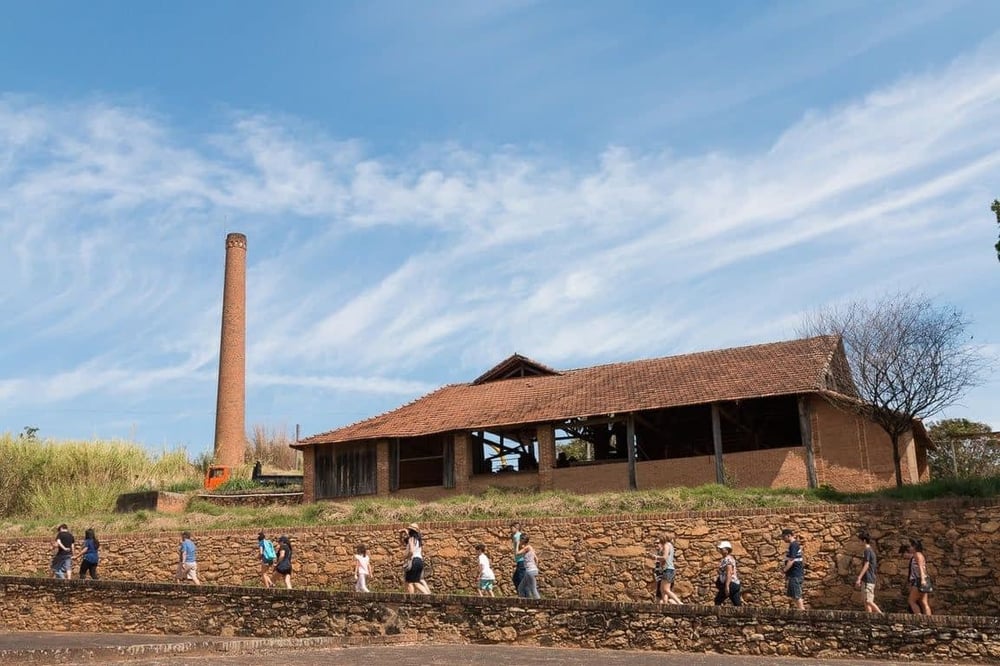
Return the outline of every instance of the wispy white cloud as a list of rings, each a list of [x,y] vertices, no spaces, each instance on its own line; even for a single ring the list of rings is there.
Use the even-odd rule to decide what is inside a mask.
[[[756,153],[678,155],[662,148],[639,151],[612,146],[590,159],[574,161],[514,146],[484,152],[450,144],[421,146],[409,155],[374,155],[357,140],[340,140],[292,119],[236,114],[209,136],[190,136],[147,109],[100,102],[65,107],[23,98],[0,98],[0,226],[7,241],[0,249],[1,338],[9,342],[0,399],[49,403],[91,394],[145,396],[180,393],[188,382],[209,383],[214,372],[221,287],[222,231],[239,228],[250,235],[249,388],[411,396],[443,382],[467,379],[515,349],[561,367],[791,336],[797,315],[812,304],[896,282],[945,285],[944,296],[965,289],[996,262],[978,263],[978,246],[954,229],[969,229],[1000,159],[1000,76],[995,67],[1000,49],[995,41],[940,70],[908,78],[838,108],[812,111]],[[1000,322],[986,309],[974,313],[984,332]],[[968,274],[942,268],[941,246]]]

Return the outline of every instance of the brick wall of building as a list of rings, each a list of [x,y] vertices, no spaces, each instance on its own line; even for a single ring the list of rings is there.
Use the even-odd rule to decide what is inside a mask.
[[[822,485],[828,485],[842,491],[869,491],[896,485],[891,442],[887,434],[874,423],[838,408],[820,397],[812,397],[810,401],[814,447],[817,457],[818,482]],[[922,477],[917,470],[915,446],[912,435],[908,433],[900,443],[904,483],[916,483],[928,478],[926,472]]]
[[[885,432],[874,423],[836,407],[822,397],[812,396],[808,400],[818,483],[844,491],[869,491],[895,485],[891,444]],[[427,501],[469,492],[481,492],[490,486],[534,488],[586,493],[628,490],[628,469],[625,461],[600,464],[555,468],[553,432],[550,425],[538,428],[539,472],[527,472],[534,477],[532,481],[495,474],[472,475],[469,438],[463,433],[455,434],[456,487],[452,489],[437,487],[398,491],[395,495]],[[728,483],[736,487],[806,488],[805,448],[798,446],[736,453],[724,453],[723,459]],[[715,456],[637,462],[637,482],[640,489],[677,486],[694,486],[716,482]],[[910,433],[900,442],[904,483],[914,483],[928,480],[929,474]],[[378,442],[378,494],[388,494],[388,442]],[[305,501],[313,500],[310,447],[305,449],[306,468]]]
[[[665,606],[557,600],[518,600],[415,596],[250,589],[238,587],[195,587],[155,584],[85,583],[0,577],[0,626],[7,630],[112,632],[253,637],[326,637],[363,638],[394,637],[414,642],[498,644],[812,657],[885,658],[895,660],[951,660],[981,663],[1000,663],[1000,619],[985,617],[873,616],[855,612],[815,611],[806,613],[749,607],[720,609],[702,606]]]
[[[649,515],[624,515],[572,518],[522,518],[538,552],[541,571],[540,586],[543,596],[618,601],[649,600],[653,540],[667,529],[676,532],[678,593],[689,603],[707,603],[715,593],[713,582],[718,560],[715,546],[721,538],[733,541],[748,604],[785,607],[784,582],[778,569],[783,546],[777,535],[786,526],[800,531],[808,565],[804,594],[809,608],[846,609],[861,607],[861,594],[851,585],[860,565],[862,548],[855,534],[862,526],[872,532],[880,559],[879,602],[885,610],[905,611],[906,560],[896,554],[898,545],[911,535],[923,539],[929,569],[937,588],[931,599],[934,611],[955,614],[1000,615],[1000,568],[991,565],[1000,535],[1000,501],[921,503],[718,511]],[[271,537],[289,533],[295,548],[294,585],[342,590],[352,589],[352,554],[357,543],[367,543],[373,564],[372,591],[390,591],[402,589],[401,552],[396,536],[400,525],[353,525],[266,530]],[[475,544],[485,543],[498,573],[500,594],[514,594],[509,577],[513,567],[507,520],[423,524],[426,552],[433,564],[432,586],[435,591],[475,595]],[[169,581],[176,568],[179,533],[98,534],[103,546],[99,573],[103,578],[136,581]],[[255,526],[246,529],[195,533],[201,576],[210,584],[259,585]],[[52,539],[0,535],[0,549],[9,555],[0,559],[0,574],[47,577]]]

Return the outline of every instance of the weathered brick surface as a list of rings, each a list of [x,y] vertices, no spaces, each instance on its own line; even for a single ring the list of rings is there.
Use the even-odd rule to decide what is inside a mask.
[[[784,545],[776,538],[782,527],[792,526],[801,533],[807,560],[805,591],[807,606],[816,609],[860,609],[862,595],[851,586],[860,564],[861,546],[854,533],[865,526],[877,541],[881,574],[878,601],[885,610],[904,611],[906,561],[895,553],[900,543],[911,534],[923,539],[929,568],[937,587],[930,600],[936,613],[1000,616],[1000,568],[992,565],[1000,533],[1000,501],[947,501],[874,505],[744,510],[523,520],[537,550],[541,569],[540,586],[543,597],[622,601],[648,601],[652,542],[665,529],[677,533],[677,589],[686,602],[707,603],[714,594],[713,580],[718,558],[715,546],[721,538],[733,541],[748,604],[784,608],[784,580],[778,570]],[[352,589],[352,555],[357,542],[368,544],[374,568],[371,590],[390,591],[401,589],[400,552],[396,538],[399,525],[315,527],[267,531],[271,537],[289,533],[295,546],[295,585],[340,590]],[[513,567],[506,520],[424,524],[426,552],[434,567],[430,583],[436,592],[474,594],[476,577],[475,544],[486,543],[498,575],[501,594],[514,594],[508,577]],[[102,542],[102,577],[136,581],[169,581],[176,566],[179,535],[172,533],[98,534]],[[201,577],[210,584],[257,585],[256,529],[195,533]],[[2,551],[19,555],[0,559],[0,574],[47,576],[51,539],[0,537]]]
[[[313,636],[356,638],[398,637],[438,643],[497,643],[527,645],[817,657],[851,657],[965,661],[1000,664],[1000,618],[939,616],[917,617],[899,615],[873,616],[855,612],[816,611],[800,612],[751,607],[718,609],[704,606],[665,607],[652,605],[558,600],[520,601],[466,597],[408,597],[396,594],[360,595],[319,591],[287,591],[214,586],[193,587],[157,584],[89,583],[0,577],[0,626],[9,630],[110,632],[302,638]]]
[[[214,454],[216,463],[232,467],[242,464],[246,445],[245,413],[246,265],[247,237],[240,233],[229,233],[226,239],[226,252],[220,347]]]
[[[379,494],[429,501],[470,492],[481,492],[490,487],[521,487],[539,490],[560,490],[579,493],[614,492],[628,489],[628,468],[625,461],[557,468],[552,425],[542,424],[537,429],[539,452],[539,469],[521,473],[516,479],[506,474],[472,474],[468,433],[454,433],[456,487],[452,489],[437,486],[388,492],[388,450],[384,440],[377,442]],[[869,491],[895,486],[891,444],[883,430],[868,420],[838,408],[822,397],[812,396],[807,398],[818,483],[844,491]],[[805,450],[801,445],[722,454],[727,484],[736,487],[807,488]],[[637,462],[638,489],[701,485],[716,482],[715,455]],[[925,458],[914,443],[909,432],[900,443],[903,479],[907,484],[928,481],[929,473]],[[306,464],[305,502],[314,501],[312,467]],[[307,460],[315,447],[305,447]]]

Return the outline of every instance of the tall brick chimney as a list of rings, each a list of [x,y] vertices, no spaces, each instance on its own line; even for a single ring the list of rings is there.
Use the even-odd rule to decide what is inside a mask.
[[[241,233],[229,233],[227,237],[219,365],[214,452],[215,464],[237,466],[243,464],[245,448],[245,353],[246,331],[246,263],[247,237]]]

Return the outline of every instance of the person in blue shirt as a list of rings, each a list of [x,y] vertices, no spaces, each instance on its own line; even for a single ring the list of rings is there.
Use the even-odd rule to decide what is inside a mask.
[[[200,585],[200,581],[197,574],[196,551],[196,547],[189,532],[185,530],[182,534],[182,539],[178,549],[179,557],[179,563],[176,576],[177,580],[182,582],[186,580],[190,580],[196,585]]]
[[[793,530],[786,528],[781,531],[781,538],[788,546],[783,567],[783,572],[786,578],[786,593],[790,601],[790,607],[804,611],[803,590],[802,592],[804,574],[803,553],[802,548]]]
[[[525,574],[525,562],[524,555],[519,554],[521,546],[521,539],[523,534],[521,530],[521,525],[519,521],[513,521],[510,525],[515,567],[512,578],[514,589],[518,589]]]
[[[79,573],[80,578],[84,580],[89,572],[91,579],[98,580],[97,570],[97,566],[99,562],[99,549],[100,545],[93,528],[90,528],[85,531],[85,539]]]

